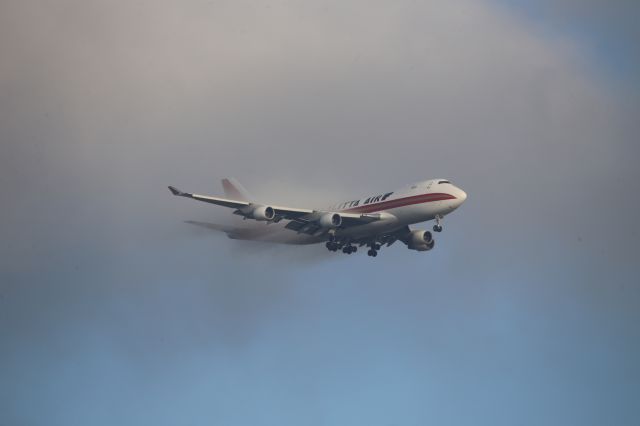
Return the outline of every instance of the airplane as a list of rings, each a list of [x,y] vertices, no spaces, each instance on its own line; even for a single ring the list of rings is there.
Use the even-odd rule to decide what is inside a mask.
[[[466,193],[446,179],[431,179],[408,185],[395,191],[379,193],[362,198],[341,202],[324,209],[295,208],[258,203],[235,178],[224,178],[222,183],[226,198],[183,192],[172,186],[168,187],[172,194],[234,209],[233,213],[242,217],[269,224],[286,221],[285,227],[234,227],[204,222],[186,221],[192,224],[223,232],[233,239],[270,241],[291,244],[311,244],[324,242],[327,249],[333,252],[340,250],[346,254],[356,253],[358,246],[368,246],[368,256],[375,257],[383,245],[390,246],[397,241],[402,241],[410,250],[425,251],[432,250],[435,244],[431,231],[411,229],[409,225],[435,219],[434,232],[442,232],[443,218],[458,208],[468,198]]]

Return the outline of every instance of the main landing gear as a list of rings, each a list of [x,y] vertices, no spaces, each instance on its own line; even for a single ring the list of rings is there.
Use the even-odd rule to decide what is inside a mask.
[[[326,244],[326,248],[330,251],[336,252],[340,247],[339,243],[338,242],[335,237],[334,233],[330,233],[329,236],[329,240]]]
[[[329,251],[337,252],[340,248],[344,254],[351,254],[357,252],[357,247],[353,245],[349,242],[345,243],[337,240],[334,235],[329,235],[329,241],[327,241],[326,246]]]
[[[338,250],[338,243],[334,241],[328,241],[326,244],[327,249],[334,252]]]
[[[433,227],[433,231],[436,232],[442,232],[443,228],[442,224],[443,217],[439,215],[436,215],[435,217],[436,223]]]
[[[325,245],[328,250],[334,252],[341,250],[343,253],[348,254],[357,253],[358,247],[348,240],[339,240],[331,233],[328,240]],[[378,252],[381,248],[381,244],[375,241],[373,241],[366,244],[370,248],[367,252],[368,256],[372,257],[376,257],[378,254]]]
[[[347,244],[343,244],[339,242],[335,241],[328,241],[325,245],[329,251],[335,252],[341,249],[343,253],[348,254],[357,253],[358,247],[349,243]],[[367,252],[368,256],[375,257],[378,255],[378,251],[381,247],[381,245],[376,243],[369,246],[371,248]]]
[[[343,253],[347,254],[351,254],[357,252],[357,247],[351,244],[342,244],[338,242],[334,241],[328,241],[325,245],[328,250],[331,251],[335,252],[341,249]]]
[[[334,235],[330,235],[328,240],[325,245],[328,250],[335,252],[339,250],[346,254],[351,254],[357,252],[358,247],[354,245],[348,241],[340,241],[336,239]]]
[[[357,251],[357,247],[349,244],[350,245],[345,245],[342,250],[344,254],[351,254],[356,252]]]
[[[376,257],[378,254],[378,250],[380,250],[381,246],[380,244],[374,243],[370,245],[370,248],[367,253],[369,255],[367,256]]]

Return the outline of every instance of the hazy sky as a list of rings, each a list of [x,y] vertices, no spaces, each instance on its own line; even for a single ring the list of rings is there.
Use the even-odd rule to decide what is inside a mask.
[[[636,2],[499,0],[359,1],[5,1],[0,2],[0,179],[3,193],[0,214],[0,425],[212,425],[427,425],[637,425],[640,421],[640,298],[637,214],[640,207],[638,49]],[[183,223],[187,220],[225,221],[229,210],[170,196],[166,184],[201,193],[221,194],[220,178],[233,175],[261,198],[301,207],[388,190],[425,178],[448,177],[470,195],[464,206],[446,219],[433,251],[419,254],[398,243],[377,256],[330,254],[323,246],[293,247],[239,242]]]

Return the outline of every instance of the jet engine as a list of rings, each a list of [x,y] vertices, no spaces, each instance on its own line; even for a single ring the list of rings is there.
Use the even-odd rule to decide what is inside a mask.
[[[419,230],[415,230],[410,233],[408,241],[408,248],[413,250],[420,251],[427,251],[432,249],[435,245],[435,241],[433,240],[431,232]]]
[[[250,214],[253,219],[260,221],[270,221],[274,219],[275,215],[275,210],[270,206],[259,206],[252,210]]]
[[[321,227],[326,228],[336,228],[341,226],[342,222],[342,217],[337,213],[325,213],[319,218],[318,222]]]

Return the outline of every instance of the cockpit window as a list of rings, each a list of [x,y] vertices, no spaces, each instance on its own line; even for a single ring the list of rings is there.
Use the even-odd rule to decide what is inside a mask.
[[[440,180],[442,181],[438,181],[438,184],[448,183],[450,184],[451,182],[447,180]]]

